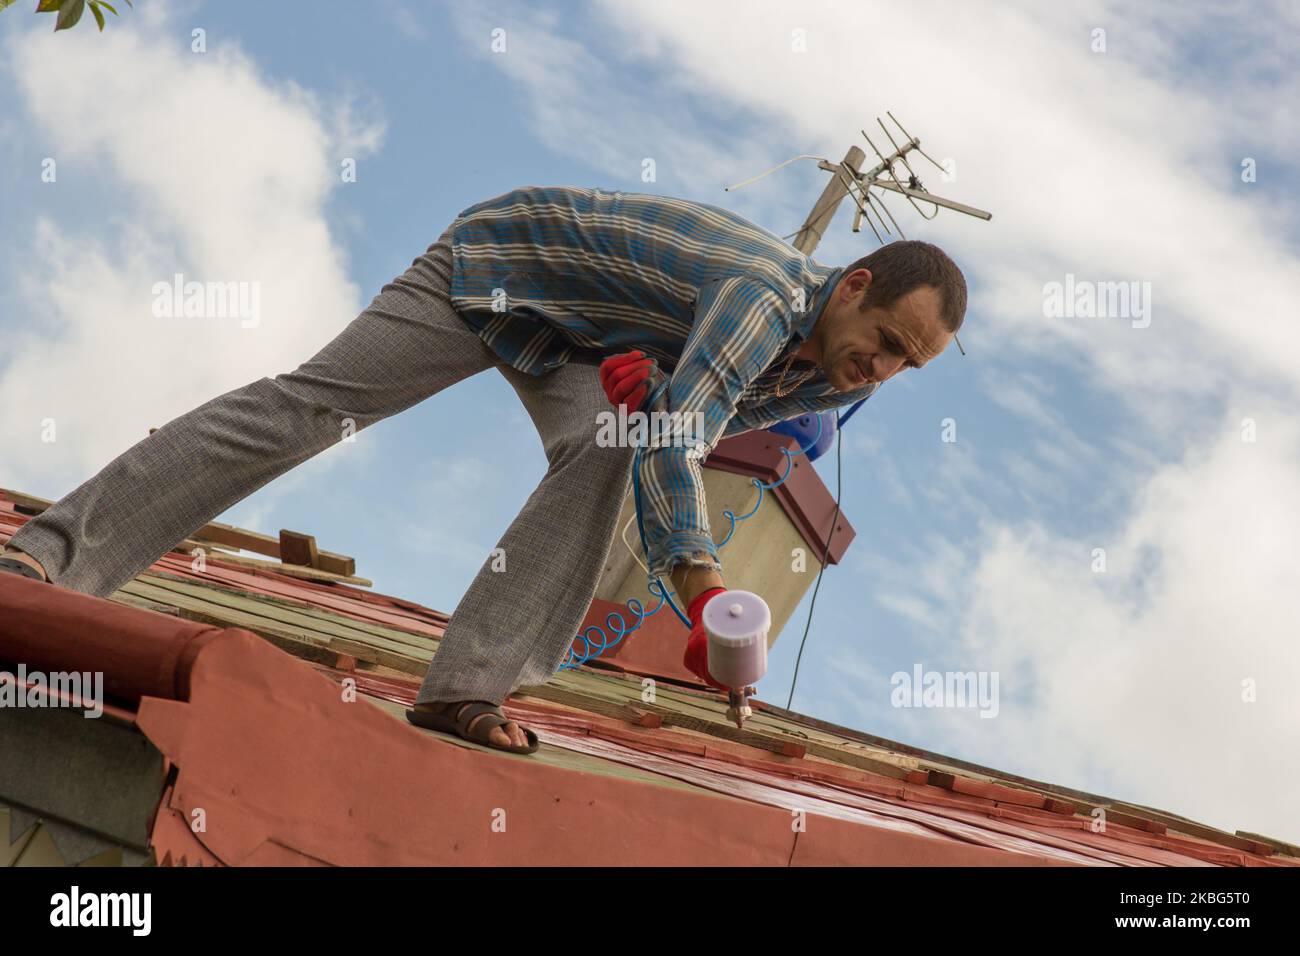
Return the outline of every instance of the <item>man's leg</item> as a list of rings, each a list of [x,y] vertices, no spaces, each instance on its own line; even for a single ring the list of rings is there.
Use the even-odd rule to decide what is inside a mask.
[[[417,704],[473,698],[499,704],[520,685],[545,683],[563,662],[591,601],[615,533],[617,519],[629,487],[634,449],[596,446],[596,413],[611,410],[594,366],[568,364],[542,376],[529,376],[505,365],[500,368],[520,396],[541,437],[550,467],[497,546],[504,554],[505,571],[495,571],[489,558],[456,608],[417,697]]]
[[[18,530],[9,544],[40,561],[53,583],[86,593],[108,596],[197,529],[268,482],[342,439],[347,419],[358,430],[405,409],[460,380],[500,362],[455,312],[447,295],[452,270],[449,230],[401,276],[384,286],[372,303],[318,354],[292,372],[258,380],[212,400],[170,422],[119,456],[99,473]]]

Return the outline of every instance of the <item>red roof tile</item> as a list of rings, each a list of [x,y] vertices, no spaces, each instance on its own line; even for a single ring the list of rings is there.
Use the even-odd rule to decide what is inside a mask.
[[[544,748],[532,758],[504,755],[407,726],[400,714],[417,689],[423,646],[431,651],[448,617],[419,605],[352,587],[230,565],[214,552],[202,574],[173,552],[138,579],[154,607],[175,595],[177,616],[124,606],[11,575],[0,575],[0,658],[49,669],[104,670],[108,691],[176,768],[174,783],[161,787],[151,839],[159,862],[176,865],[467,864],[761,865],[818,864],[1300,866],[1266,844],[1119,802],[1029,781],[760,705],[744,732],[726,723],[717,694],[661,682],[655,703],[642,702],[638,677],[584,668],[512,698],[505,711],[536,729]],[[252,630],[222,625],[223,616],[256,623],[264,609],[273,646]],[[26,519],[0,501],[0,541]],[[405,647],[384,657],[399,668],[369,660],[368,635],[379,645]],[[320,627],[299,632],[279,618],[287,608]],[[1108,807],[1106,832],[1093,832],[1087,806]],[[194,834],[188,823],[197,808],[206,813],[207,831]],[[635,667],[613,661],[633,673],[660,666],[644,655]],[[339,684],[353,680],[359,697],[350,703]],[[796,810],[807,815],[803,831],[791,828]],[[504,833],[491,825],[504,810]],[[119,601],[140,601],[126,588]]]

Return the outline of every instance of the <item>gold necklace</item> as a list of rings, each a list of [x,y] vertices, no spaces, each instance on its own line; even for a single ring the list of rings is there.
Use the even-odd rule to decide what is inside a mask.
[[[794,382],[783,390],[782,386],[797,354],[792,352],[785,364],[780,377],[775,387],[774,392],[775,397],[784,397],[794,390],[818,371],[817,366],[804,373]]]

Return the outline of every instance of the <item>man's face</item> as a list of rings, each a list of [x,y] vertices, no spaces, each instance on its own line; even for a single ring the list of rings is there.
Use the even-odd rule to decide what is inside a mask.
[[[857,389],[872,381],[882,383],[905,369],[922,367],[945,349],[953,336],[941,322],[941,297],[936,287],[924,286],[913,290],[887,306],[873,306],[863,313],[859,307],[872,278],[870,270],[860,269],[842,276],[818,323],[818,331],[810,341],[818,341],[819,362],[828,381],[838,391],[845,392]]]

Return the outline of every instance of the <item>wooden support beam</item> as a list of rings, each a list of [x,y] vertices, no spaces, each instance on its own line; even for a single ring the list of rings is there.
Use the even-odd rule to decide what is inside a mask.
[[[1247,852],[1267,854],[1270,848],[1264,849],[1256,840],[1243,838],[1219,829],[1198,823],[1170,813],[1117,800],[1105,807],[1108,818],[1113,818],[1115,810],[1148,818],[1176,833],[1181,833],[1236,850]]]
[[[658,714],[625,704],[624,711],[624,719],[633,724],[643,727],[654,729],[661,727],[663,723],[662,717]]]
[[[315,537],[308,534],[282,529],[279,536],[280,558],[283,563],[318,568],[320,559]]]
[[[225,546],[257,553],[280,559],[280,543],[279,539],[248,530],[217,522],[212,522],[195,532],[196,537],[206,539]]]
[[[1300,846],[1277,839],[1248,831],[1236,830],[1235,836],[1249,840],[1271,847],[1275,851],[1296,858],[1300,858]]]
[[[356,575],[340,575],[328,571],[248,557],[219,550],[213,550],[209,542],[198,541],[187,539],[172,550],[189,556],[195,548],[204,548],[210,558],[249,568],[268,570],[291,577],[320,582],[337,582],[363,587],[373,587],[373,581]]]
[[[48,508],[54,502],[8,489],[0,488],[0,494],[12,502],[25,513],[32,514],[40,513]]]
[[[927,782],[931,785],[955,792],[992,800],[998,803],[1041,809],[1047,808],[1047,798],[1040,794],[937,770],[929,770]]]
[[[657,705],[644,702],[639,700],[634,709],[660,717],[662,727],[680,727],[786,756],[801,757],[807,752],[801,743],[777,740],[766,735],[738,729],[722,721],[715,722],[697,719]],[[629,706],[627,702],[608,700],[552,683],[551,684],[520,687],[517,693],[563,704],[604,716],[629,721]]]
[[[278,559],[289,565],[307,567],[345,578],[355,579],[351,583],[371,583],[356,577],[355,558],[337,553],[317,550],[312,536],[300,532],[282,531],[279,538],[273,537],[219,522],[210,522],[195,532],[192,538],[182,542],[176,546],[187,550],[197,546],[208,547],[213,544],[264,555]],[[1,487],[0,494],[24,513],[31,515],[39,514],[52,505],[52,501]],[[286,561],[282,556],[282,544],[285,535],[293,536],[295,548],[299,539],[310,539],[309,552],[315,556],[311,563],[296,559],[300,552],[292,551],[296,558]]]

